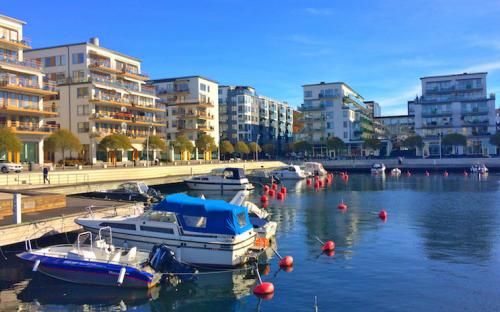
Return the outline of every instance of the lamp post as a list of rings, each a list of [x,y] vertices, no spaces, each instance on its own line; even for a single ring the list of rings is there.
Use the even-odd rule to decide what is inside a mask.
[[[150,165],[149,160],[149,143],[150,131],[152,127],[152,125],[149,125],[147,134],[146,145],[146,153],[147,153],[146,157],[147,163],[147,167],[151,166]]]
[[[257,134],[256,140],[255,153],[255,158],[257,162],[258,160],[258,150],[259,146],[258,144],[260,136],[260,134]]]

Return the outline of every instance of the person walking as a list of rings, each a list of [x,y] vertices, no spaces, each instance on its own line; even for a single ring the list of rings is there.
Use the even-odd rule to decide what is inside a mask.
[[[50,184],[50,180],[48,178],[49,171],[47,167],[44,167],[43,170],[43,175],[44,183],[45,185],[47,181],[48,184]]]

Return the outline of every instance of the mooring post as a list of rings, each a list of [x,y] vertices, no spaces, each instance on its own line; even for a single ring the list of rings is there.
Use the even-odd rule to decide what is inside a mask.
[[[22,209],[21,194],[19,193],[14,193],[13,196],[13,220],[15,224],[19,224],[22,223]]]

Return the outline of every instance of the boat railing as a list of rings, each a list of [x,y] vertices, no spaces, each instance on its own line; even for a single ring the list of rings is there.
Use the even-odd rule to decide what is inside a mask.
[[[100,227],[98,234],[98,237],[101,241],[103,238],[103,232],[109,231],[109,241],[111,245],[113,241],[112,238],[112,228],[110,226]]]
[[[77,248],[80,252],[81,241],[82,237],[85,238],[83,241],[84,243],[86,239],[91,238],[90,239],[90,246],[91,250],[93,248],[93,244],[92,233],[89,231],[84,231],[86,232],[79,233],[77,239]]]

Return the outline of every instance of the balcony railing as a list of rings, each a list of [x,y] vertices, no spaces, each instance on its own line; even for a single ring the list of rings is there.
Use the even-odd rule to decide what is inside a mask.
[[[46,125],[40,126],[36,123],[27,122],[7,121],[8,122],[4,122],[0,123],[0,128],[9,128],[14,132],[35,132],[46,133],[48,134],[55,131],[59,129],[59,125]]]
[[[3,35],[0,35],[0,43],[8,44],[9,45],[19,47],[25,49],[30,49],[31,47],[31,40],[26,37],[22,40],[18,40],[9,38],[7,38]]]
[[[54,92],[56,91],[56,83],[52,81],[43,81],[41,87],[38,82],[39,81],[34,81],[30,79],[26,79],[18,77],[14,75],[0,75],[0,86],[7,86],[20,87],[45,91]]]
[[[14,58],[10,58],[3,55],[0,55],[0,63],[26,68],[30,69],[41,70],[41,63],[35,60],[25,60],[21,61]]]

